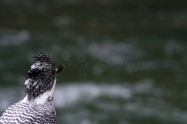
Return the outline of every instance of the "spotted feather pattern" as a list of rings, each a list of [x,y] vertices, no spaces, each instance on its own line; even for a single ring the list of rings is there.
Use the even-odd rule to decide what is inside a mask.
[[[29,81],[26,85],[25,92],[28,96],[28,99],[31,100],[35,99],[37,97],[41,94],[42,94],[48,90],[50,90],[52,88],[54,79],[55,79],[55,67],[53,63],[50,59],[46,54],[42,52],[42,53],[34,57],[34,65],[33,63],[34,68],[33,69],[31,65],[31,69],[27,72],[26,76],[26,79],[29,79]]]
[[[53,103],[53,94],[56,82],[56,76],[55,67],[53,63],[47,55],[43,52],[40,52],[42,53],[34,57],[34,63],[31,67],[26,75],[25,88],[25,98],[22,100],[12,105],[7,109],[6,110],[0,118],[0,124],[56,124],[56,114],[55,109]]]

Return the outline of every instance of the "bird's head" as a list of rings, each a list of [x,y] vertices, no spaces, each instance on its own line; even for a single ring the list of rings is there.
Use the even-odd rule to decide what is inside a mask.
[[[51,60],[48,55],[47,55],[43,52],[41,52],[41,53],[34,57],[34,62],[29,70],[26,75],[25,88],[25,92],[27,96],[28,100],[33,100],[38,97],[45,93],[45,92],[50,91],[53,89],[56,83],[56,69],[54,64]]]

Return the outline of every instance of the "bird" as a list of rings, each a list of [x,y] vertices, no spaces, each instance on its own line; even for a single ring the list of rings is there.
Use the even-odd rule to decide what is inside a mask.
[[[56,112],[54,107],[53,96],[55,88],[56,82],[56,74],[60,72],[62,68],[55,67],[54,63],[52,61],[49,57],[49,55],[47,55],[43,52],[40,53],[33,57],[34,58],[32,66],[31,66],[26,75],[26,79],[24,84],[25,86],[25,95],[23,99],[12,105],[5,110],[0,118],[0,124],[56,124],[57,122],[56,116]]]

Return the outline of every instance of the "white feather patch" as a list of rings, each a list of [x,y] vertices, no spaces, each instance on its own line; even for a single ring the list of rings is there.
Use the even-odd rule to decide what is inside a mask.
[[[27,85],[29,84],[30,80],[31,79],[27,79],[24,84]]]

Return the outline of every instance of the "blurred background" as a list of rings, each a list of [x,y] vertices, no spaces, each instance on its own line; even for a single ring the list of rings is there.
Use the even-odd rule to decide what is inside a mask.
[[[0,3],[0,103],[0,114],[10,105],[24,97],[24,85],[25,75],[32,62],[32,57],[41,51],[48,53],[57,65],[63,64],[66,67],[64,71],[58,75],[58,81],[54,100],[57,111],[58,124],[187,124],[187,82],[186,84],[187,76],[187,41],[187,14],[186,1],[178,0],[102,0],[5,0],[1,0]]]

